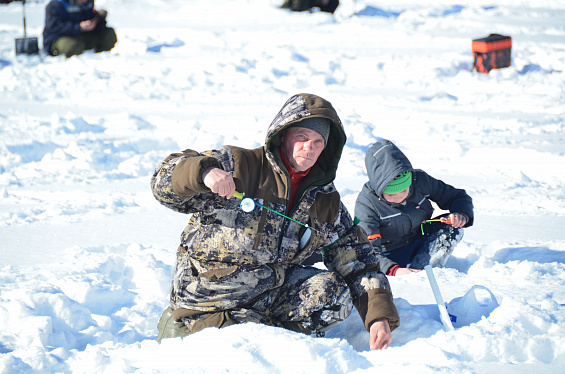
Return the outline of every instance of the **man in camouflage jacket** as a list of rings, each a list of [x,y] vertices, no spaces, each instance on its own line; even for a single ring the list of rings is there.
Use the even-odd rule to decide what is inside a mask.
[[[345,320],[355,305],[369,332],[371,349],[384,349],[392,342],[391,331],[400,324],[388,281],[380,269],[365,232],[353,222],[333,184],[346,137],[340,120],[331,104],[322,98],[311,94],[297,94],[287,101],[269,127],[264,148],[249,149],[227,146],[200,153],[190,150],[170,155],[157,168],[151,180],[152,191],[160,203],[176,211],[193,215],[181,236],[171,290],[171,307],[166,309],[159,323],[159,340],[166,337],[183,336],[213,326],[220,328],[236,323],[253,322],[276,326],[310,334],[320,334]],[[242,211],[239,199],[232,197],[235,190],[261,204],[250,212]],[[322,252],[326,270],[300,265],[315,252]],[[328,133],[323,136],[305,125],[315,120],[327,123]],[[302,173],[300,186],[291,191],[297,171]],[[296,134],[298,141],[294,142],[289,134]],[[317,151],[315,142],[323,146]]]

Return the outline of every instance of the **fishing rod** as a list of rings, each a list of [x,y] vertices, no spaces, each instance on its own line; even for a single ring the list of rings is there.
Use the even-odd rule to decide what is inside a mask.
[[[254,210],[255,206],[268,210],[274,213],[279,215],[307,228],[317,231],[317,230],[307,224],[303,223],[285,215],[270,208],[265,206],[254,199],[249,197],[245,197],[245,193],[237,192],[239,191],[234,191],[233,196],[241,200],[240,206],[243,212],[249,213]]]
[[[440,222],[444,223],[448,225],[451,225],[452,223],[451,219],[447,217],[440,217],[442,218],[435,219],[431,219],[423,221],[421,225],[421,231],[422,235],[424,235],[424,231],[423,227],[425,223]]]

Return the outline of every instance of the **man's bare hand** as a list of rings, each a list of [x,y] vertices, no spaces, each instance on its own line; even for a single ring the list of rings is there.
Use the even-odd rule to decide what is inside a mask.
[[[80,23],[80,30],[83,32],[90,32],[96,29],[97,23],[96,21],[86,20],[81,22]]]
[[[214,167],[205,170],[202,176],[204,184],[213,192],[228,199],[232,197],[235,190],[235,183],[231,174],[221,169]]]
[[[392,341],[392,337],[390,328],[389,324],[387,320],[379,320],[374,322],[371,326],[370,331],[370,350],[377,350],[386,349],[390,345]]]

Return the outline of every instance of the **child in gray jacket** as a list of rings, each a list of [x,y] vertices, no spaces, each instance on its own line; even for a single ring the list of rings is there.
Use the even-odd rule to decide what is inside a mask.
[[[366,154],[365,161],[369,181],[365,184],[356,201],[355,216],[361,221],[360,225],[366,230],[368,237],[380,259],[381,271],[388,275],[401,275],[420,270],[428,264],[434,267],[442,267],[463,235],[463,228],[473,225],[473,209],[472,198],[462,189],[458,189],[432,177],[422,170],[415,170],[408,159],[397,146],[388,140],[381,139],[370,147]],[[429,223],[434,211],[432,202],[436,203],[440,209],[451,212]]]

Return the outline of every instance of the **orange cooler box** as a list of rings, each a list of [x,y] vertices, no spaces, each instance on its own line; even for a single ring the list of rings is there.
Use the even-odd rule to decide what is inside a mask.
[[[505,68],[511,66],[511,53],[512,41],[511,37],[497,34],[490,34],[488,37],[472,40],[472,50],[474,54],[474,68],[477,72],[484,73],[488,73],[493,69]]]

